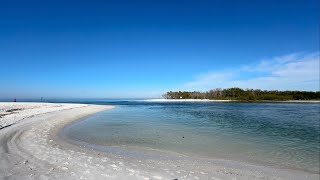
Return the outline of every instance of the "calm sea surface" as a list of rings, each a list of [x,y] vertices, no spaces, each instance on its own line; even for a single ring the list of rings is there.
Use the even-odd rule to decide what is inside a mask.
[[[297,169],[319,173],[320,139],[320,104],[302,104],[294,103],[290,104],[276,103],[255,104],[251,103],[166,103],[123,101],[95,101],[96,104],[109,104],[116,105],[115,109],[99,113],[84,120],[70,125],[65,132],[67,137],[92,144],[110,146],[129,146],[175,152],[194,157],[207,158],[215,158],[249,162],[266,165]]]

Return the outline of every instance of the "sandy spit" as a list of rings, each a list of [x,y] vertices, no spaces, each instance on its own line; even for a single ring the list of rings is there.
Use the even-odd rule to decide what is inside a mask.
[[[205,99],[146,99],[144,100],[137,100],[135,101],[150,102],[241,102],[243,101],[235,100],[223,100]],[[260,101],[256,101],[259,102],[278,103],[320,103],[320,100],[289,100],[285,101],[269,100],[262,100]]]
[[[145,179],[210,179],[214,180],[225,179],[319,179],[319,174],[315,174],[294,170],[281,169],[270,167],[264,167],[237,162],[222,160],[216,160],[196,159],[177,154],[173,154],[166,152],[158,152],[137,150],[125,148],[110,147],[108,150],[103,152],[95,150],[88,145],[71,143],[59,135],[63,127],[72,122],[114,107],[110,106],[89,105],[77,104],[24,103],[0,103],[0,121],[2,129],[0,129],[0,179]]]
[[[234,100],[219,100],[203,99],[148,99],[144,100],[138,100],[136,101],[152,102],[231,102]]]

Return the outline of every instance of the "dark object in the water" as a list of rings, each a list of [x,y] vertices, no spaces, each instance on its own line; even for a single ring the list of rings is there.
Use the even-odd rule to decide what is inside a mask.
[[[185,136],[181,137],[184,138],[184,137]]]

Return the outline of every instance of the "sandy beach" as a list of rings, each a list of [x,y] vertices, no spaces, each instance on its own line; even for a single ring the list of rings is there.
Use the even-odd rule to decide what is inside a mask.
[[[203,99],[147,99],[145,100],[141,100],[139,101],[152,102],[230,102],[234,100],[219,100]]]
[[[205,99],[147,99],[145,100],[139,100],[137,101],[152,102],[240,102],[242,101],[236,100],[223,100]],[[271,100],[264,100],[262,101],[255,101],[258,102],[277,103],[320,103],[320,100],[287,100],[283,101]],[[254,102],[253,100],[252,102]]]
[[[224,160],[211,160],[188,157],[175,153],[152,150],[135,149],[126,147],[101,147],[102,151],[98,151],[99,147],[67,139],[62,135],[61,130],[70,123],[100,112],[114,108],[111,106],[76,104],[27,103],[0,103],[0,179],[146,179],[212,179],[214,180],[223,179],[319,179],[319,175],[298,170],[254,165],[239,162]]]

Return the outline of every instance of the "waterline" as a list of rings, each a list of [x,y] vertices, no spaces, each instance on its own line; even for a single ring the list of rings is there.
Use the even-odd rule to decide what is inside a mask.
[[[319,173],[319,123],[317,119],[319,112],[320,104],[269,104],[213,103],[142,103],[120,106],[112,110],[98,114],[75,124],[69,127],[66,134],[69,137],[92,144],[107,146],[129,146],[133,147],[157,149],[163,151],[169,151],[193,157],[217,158],[241,161],[246,161],[302,170]]]

